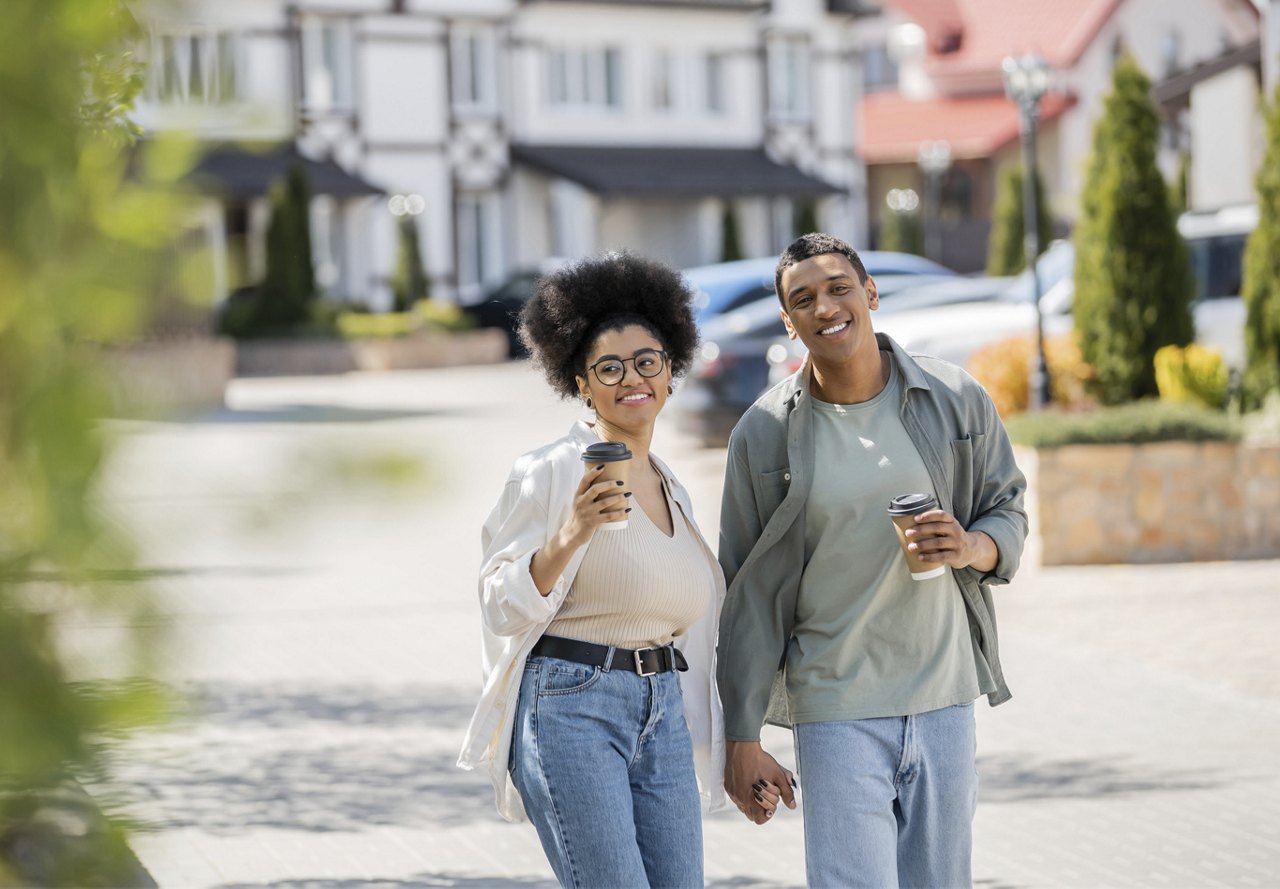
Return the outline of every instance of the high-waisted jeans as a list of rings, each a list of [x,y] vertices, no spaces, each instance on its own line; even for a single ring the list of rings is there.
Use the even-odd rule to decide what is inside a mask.
[[[566,887],[699,887],[703,886],[703,853],[700,803],[677,673],[669,672],[643,677],[632,672],[602,669],[556,658],[534,657],[527,661],[520,691],[511,762],[512,778],[559,882]]]

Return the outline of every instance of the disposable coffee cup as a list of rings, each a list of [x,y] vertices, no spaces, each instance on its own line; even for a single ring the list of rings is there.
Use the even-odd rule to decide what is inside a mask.
[[[625,490],[628,483],[632,454],[624,442],[598,442],[590,445],[583,451],[582,458],[588,471],[598,465],[604,464],[604,468],[596,479],[596,483],[607,480],[621,482],[620,489]],[[627,518],[603,524],[598,527],[607,530],[622,530],[628,526]]]
[[[918,555],[908,549],[908,540],[905,534],[906,530],[916,526],[915,516],[938,507],[938,502],[932,494],[922,493],[898,495],[889,502],[888,513],[893,523],[912,578],[920,581],[940,576],[945,573],[946,565],[922,561]]]

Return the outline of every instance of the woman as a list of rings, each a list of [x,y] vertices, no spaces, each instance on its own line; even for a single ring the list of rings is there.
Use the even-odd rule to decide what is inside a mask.
[[[566,436],[518,459],[482,532],[484,555],[480,586],[485,638],[485,685],[459,764],[468,768],[487,761],[502,815],[512,821],[528,813],[559,881],[566,886],[702,886],[701,809],[721,803],[722,730],[713,669],[714,634],[724,587],[718,564],[694,523],[687,493],[649,449],[654,426],[678,376],[690,366],[697,340],[688,291],[678,273],[656,262],[625,254],[611,254],[562,269],[543,280],[521,316],[521,337],[557,395],[581,399],[595,421],[576,423]],[[585,448],[605,441],[624,443],[632,454],[628,482],[601,481],[604,463],[583,463]],[[601,527],[626,520],[621,531]]]

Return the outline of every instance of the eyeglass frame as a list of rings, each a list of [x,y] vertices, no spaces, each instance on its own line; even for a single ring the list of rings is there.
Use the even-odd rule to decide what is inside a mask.
[[[625,365],[621,377],[614,383],[607,382],[601,378],[598,368],[600,364],[614,360],[623,365],[628,361],[632,362],[633,367],[638,375],[645,379],[652,379],[657,377],[667,365],[670,359],[666,350],[647,348],[639,351],[629,358],[621,358],[613,356],[607,356],[588,366],[586,370],[592,372],[599,383],[604,386],[613,387],[620,385],[626,377]],[[662,359],[658,371],[651,375],[647,375],[642,372],[636,363],[639,358],[649,354],[653,354],[658,356]]]

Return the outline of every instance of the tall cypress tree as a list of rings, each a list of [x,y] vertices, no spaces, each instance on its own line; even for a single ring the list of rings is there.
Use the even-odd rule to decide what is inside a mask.
[[[739,226],[735,207],[732,201],[726,199],[723,203],[722,218],[722,242],[721,261],[725,262],[741,260],[744,256],[740,241]]]
[[[1268,392],[1280,390],[1280,87],[1278,85],[1265,117],[1265,155],[1255,180],[1260,223],[1246,243],[1243,268],[1242,296],[1246,309],[1245,339],[1246,351],[1246,368],[1243,382],[1245,403],[1249,408],[1260,404]]]
[[[804,234],[820,231],[816,200],[809,199],[801,202],[795,207],[794,220],[795,236],[798,237]]]
[[[392,283],[395,311],[407,311],[414,303],[429,297],[429,284],[423,265],[418,227],[413,216],[402,216],[398,224],[399,243],[397,266]]]
[[[272,190],[272,212],[266,238],[266,272],[259,291],[253,326],[261,331],[286,329],[306,321],[316,292],[310,225],[310,189],[302,165],[293,165],[283,183],[277,183]]]
[[[1008,163],[1001,168],[993,214],[993,224],[988,247],[987,274],[997,276],[1017,274],[1025,268],[1023,170],[1020,164]],[[1052,224],[1042,180],[1037,171],[1035,183],[1039,232],[1040,253],[1046,248],[1052,236]]]
[[[1185,345],[1193,339],[1194,325],[1190,307],[1192,280],[1187,249],[1177,231],[1170,192],[1155,162],[1160,122],[1150,96],[1150,82],[1129,55],[1117,62],[1103,114],[1094,131],[1094,141],[1082,202],[1082,214],[1076,233],[1074,321],[1085,360],[1096,369],[1096,395],[1108,405],[1157,395],[1153,354],[1164,345]]]

